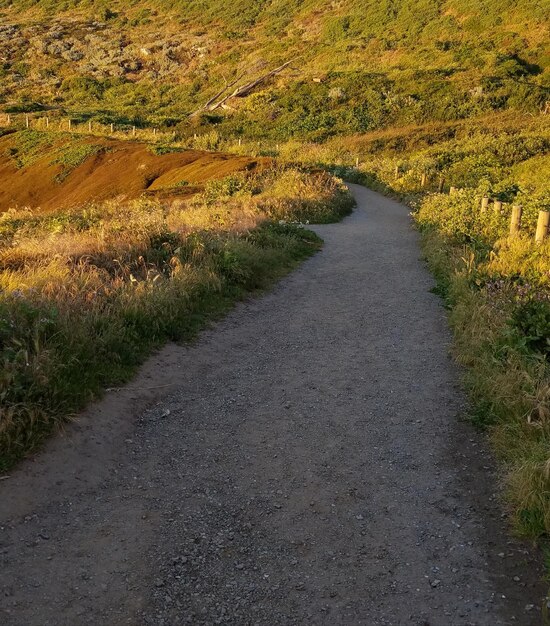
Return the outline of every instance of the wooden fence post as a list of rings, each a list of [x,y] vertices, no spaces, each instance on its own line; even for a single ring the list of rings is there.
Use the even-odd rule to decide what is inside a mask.
[[[356,157],[355,164],[356,168],[360,167],[359,166],[359,157]]]
[[[45,119],[46,121],[46,127],[48,130],[49,126],[49,118],[47,115]]]
[[[500,214],[502,211],[502,201],[495,199],[493,205],[493,209],[495,214]]]
[[[28,114],[25,115],[25,120],[26,128],[28,129],[30,126],[30,122]]]
[[[522,211],[522,207],[518,205],[513,205],[512,210],[510,226],[510,236],[514,236],[519,234],[521,227]]]
[[[481,212],[484,213],[487,211],[489,204],[489,198],[488,196],[484,196],[481,200]]]
[[[536,243],[541,243],[545,240],[548,235],[548,230],[550,222],[550,211],[539,211],[536,233],[535,239]]]
[[[441,193],[443,192],[444,188],[445,181],[445,177],[442,175],[441,175],[439,180],[438,187],[438,192]]]
[[[421,178],[421,186],[423,189],[426,185],[427,181],[427,175],[426,173],[422,173]]]
[[[132,134],[135,138],[136,134],[137,130],[136,131],[136,126],[133,126],[132,130]]]
[[[114,125],[112,122],[110,125],[110,133],[113,134],[114,132]]]
[[[88,125],[88,130],[90,134],[92,131],[92,120],[89,120]]]
[[[72,121],[69,117],[68,122],[68,129],[70,133],[72,129]]]
[[[240,137],[238,140],[238,145],[240,148],[242,144],[242,140]]]
[[[10,126],[11,124],[11,118],[10,114],[7,114],[7,125]]]

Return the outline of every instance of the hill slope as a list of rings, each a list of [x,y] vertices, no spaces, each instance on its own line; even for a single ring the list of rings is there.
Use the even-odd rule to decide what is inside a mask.
[[[331,135],[364,131],[396,124],[459,119],[506,108],[537,113],[547,105],[549,76],[548,28],[544,0],[490,0],[482,12],[469,0],[386,0],[382,2],[342,0],[328,4],[310,1],[205,2],[147,1],[131,7],[123,2],[0,1],[0,54],[5,60],[1,68],[0,102],[6,110],[54,108],[74,115],[118,122],[177,126],[182,135],[216,124],[224,134],[258,137],[323,139]],[[289,60],[290,66],[242,97],[230,98],[223,106],[189,122],[189,116],[237,78],[234,88],[256,79]]]
[[[153,146],[141,143],[99,138],[72,136],[68,134],[41,133],[33,131],[23,131],[0,137],[0,179],[4,181],[0,189],[0,212],[9,208],[26,207],[45,210],[62,209],[117,197],[126,200],[138,197],[144,193],[155,196],[185,196],[196,192],[207,181],[256,167],[257,162],[251,158],[192,150],[181,151],[175,150],[167,154]]]

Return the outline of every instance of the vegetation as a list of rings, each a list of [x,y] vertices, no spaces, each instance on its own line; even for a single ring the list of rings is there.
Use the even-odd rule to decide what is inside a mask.
[[[460,362],[467,366],[466,381],[474,402],[472,416],[475,421],[490,429],[492,439],[505,465],[504,479],[517,530],[530,537],[546,536],[550,528],[550,513],[548,463],[550,452],[550,315],[549,262],[550,244],[535,245],[532,232],[510,239],[505,236],[504,220],[491,214],[480,218],[478,203],[471,192],[461,192],[456,198],[439,200],[445,215],[440,218],[434,210],[437,200],[431,197],[421,207],[416,218],[422,230],[427,259],[438,280],[438,288],[450,309],[450,321],[456,336],[456,354]],[[451,203],[460,214],[449,228],[446,209]],[[471,236],[474,223],[479,226],[478,237]]]
[[[203,194],[188,200],[175,200],[169,204],[141,198],[124,206],[114,201],[77,210],[42,214],[12,210],[0,216],[0,352],[2,364],[0,379],[0,469],[4,469],[37,446],[59,421],[66,418],[106,387],[126,380],[151,350],[168,339],[186,339],[246,293],[264,288],[319,248],[320,239],[290,220],[334,221],[351,210],[351,197],[340,182],[323,172],[313,176],[292,168],[281,168],[254,175],[241,175],[208,184]]]
[[[544,0],[492,0],[484,3],[483,12],[473,11],[470,0],[400,0],[380,3],[346,0],[330,4],[292,1],[244,2],[156,0],[134,3],[116,1],[0,0],[0,15],[6,25],[0,29],[0,50],[4,50],[0,102],[8,112],[42,112],[123,125],[158,126],[174,130],[180,139],[217,132],[223,138],[324,141],[329,137],[401,125],[458,120],[504,111],[539,113],[549,100],[549,71],[547,10]],[[229,99],[228,106],[189,117],[229,83],[243,84],[294,58],[288,70],[264,82],[245,97]],[[37,28],[36,19],[48,16]]]

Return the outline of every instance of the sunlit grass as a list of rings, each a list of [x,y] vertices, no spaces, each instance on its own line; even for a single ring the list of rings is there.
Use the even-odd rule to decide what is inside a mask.
[[[550,369],[545,341],[550,339],[549,315],[542,314],[548,307],[549,243],[537,246],[531,237],[505,238],[496,241],[494,252],[477,254],[473,243],[459,245],[432,221],[423,224],[421,211],[419,216],[426,258],[438,282],[439,291],[450,308],[449,319],[455,335],[454,350],[456,358],[465,368],[464,378],[472,400],[471,411],[472,420],[487,429],[502,464],[501,480],[508,500],[514,526],[519,533],[536,539],[550,532]]]

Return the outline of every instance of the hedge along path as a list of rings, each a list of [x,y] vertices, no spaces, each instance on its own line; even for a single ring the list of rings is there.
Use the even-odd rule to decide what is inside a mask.
[[[114,392],[82,418],[66,440],[56,439],[36,460],[25,463],[7,480],[0,481],[1,581],[5,589],[0,620],[5,625],[86,624],[247,624],[410,624],[455,625],[539,624],[542,589],[538,561],[522,544],[508,537],[497,498],[495,470],[480,435],[457,418],[465,404],[457,384],[459,374],[448,354],[450,336],[440,301],[430,292],[433,282],[419,258],[418,241],[404,206],[353,185],[359,208],[341,224],[314,228],[326,241],[324,249],[263,298],[242,304],[190,347],[168,347],[145,366],[137,380],[123,390]]]

